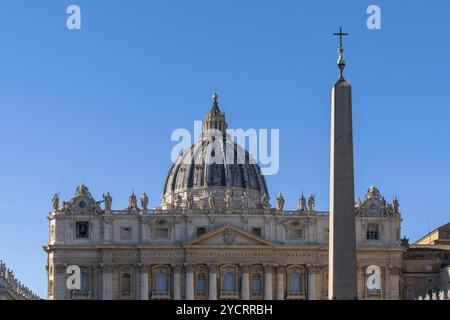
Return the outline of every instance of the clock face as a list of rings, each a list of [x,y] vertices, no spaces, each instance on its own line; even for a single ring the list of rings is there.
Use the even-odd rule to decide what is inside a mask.
[[[88,212],[91,207],[91,201],[85,197],[81,196],[75,199],[74,204],[75,209],[78,213],[83,214],[88,213]]]
[[[370,202],[367,206],[367,212],[371,215],[377,215],[379,212],[379,208],[380,208],[378,204],[374,202]]]

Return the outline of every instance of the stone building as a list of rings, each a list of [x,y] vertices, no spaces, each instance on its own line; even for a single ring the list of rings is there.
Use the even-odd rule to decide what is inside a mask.
[[[40,298],[25,286],[15,277],[14,273],[11,269],[7,268],[5,263],[0,260],[0,300],[37,300]]]
[[[403,260],[403,286],[406,299],[415,299],[419,297],[433,299],[433,295],[439,300],[439,294],[443,294],[448,299],[450,299],[450,222],[437,228],[409,246],[405,240],[404,244],[407,248]]]
[[[148,209],[148,196],[144,194],[138,199],[134,193],[130,196],[128,207],[122,210],[112,209],[112,195],[105,193],[103,202],[93,198],[88,188],[82,185],[77,188],[74,196],[60,206],[58,195],[53,198],[53,208],[49,215],[49,244],[44,248],[48,255],[48,299],[253,299],[327,299],[329,213],[315,210],[315,200],[313,194],[307,199],[301,194],[297,211],[284,210],[284,200],[281,194],[276,197],[276,207],[272,208],[269,202],[269,191],[259,166],[251,160],[251,156],[224,134],[227,125],[224,113],[219,110],[218,97],[214,95],[212,108],[206,115],[200,139],[173,164],[164,183],[161,207]],[[377,188],[371,186],[362,199],[355,202],[357,254],[357,287],[359,299],[402,299],[402,277],[403,259],[406,249],[400,242],[401,219],[396,198],[390,203],[384,199]],[[68,290],[66,284],[69,275],[65,272],[69,265],[78,265],[81,271],[79,289]],[[373,265],[379,268],[379,283],[376,289],[368,289],[367,281],[373,272]],[[226,160],[219,164],[210,162],[209,158],[219,154]]]

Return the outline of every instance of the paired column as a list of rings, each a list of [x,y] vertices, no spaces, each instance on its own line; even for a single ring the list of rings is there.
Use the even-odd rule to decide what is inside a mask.
[[[272,264],[265,264],[263,265],[264,269],[264,300],[271,300],[273,299],[272,276],[274,265]]]
[[[148,300],[149,298],[149,287],[148,266],[140,263],[138,264],[138,268],[140,275],[140,300]]]
[[[216,264],[208,264],[209,277],[208,284],[209,284],[208,291],[208,296],[209,300],[217,300],[217,273],[218,265]]]
[[[194,300],[195,296],[194,295],[194,274],[195,266],[191,264],[185,264],[186,276],[186,300]]]
[[[101,263],[100,267],[102,270],[102,299],[105,300],[112,300],[112,276],[113,266],[114,265]]]
[[[241,296],[242,300],[249,300],[250,298],[250,284],[249,269],[249,265],[245,264],[241,264],[240,266],[242,275],[242,280],[241,287],[242,291]]]
[[[183,266],[179,265],[172,264],[173,276],[173,281],[174,285],[173,292],[173,299],[176,300],[181,300],[181,273],[182,267]]]
[[[279,265],[281,266],[276,267],[276,299],[279,300],[283,300],[285,299],[284,288],[284,282],[285,270],[285,266],[283,265]]]

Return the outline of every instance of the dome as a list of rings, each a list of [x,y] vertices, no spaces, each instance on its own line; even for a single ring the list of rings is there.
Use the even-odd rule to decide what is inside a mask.
[[[227,125],[224,114],[218,107],[218,98],[216,93],[213,97],[213,105],[211,111],[207,113],[203,125],[203,132],[198,141],[182,154],[172,166],[167,176],[163,191],[162,206],[167,209],[176,207],[180,209],[190,207],[204,208],[221,207],[241,207],[256,208],[265,206],[263,198],[268,198],[268,192],[264,176],[261,173],[261,169],[249,152],[233,141],[225,132]],[[228,193],[232,195],[229,204],[225,199]]]

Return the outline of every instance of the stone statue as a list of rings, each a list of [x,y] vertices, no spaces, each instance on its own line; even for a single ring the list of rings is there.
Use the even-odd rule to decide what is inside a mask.
[[[216,208],[215,207],[215,195],[214,197],[215,191],[211,191],[210,193],[209,191],[208,198],[208,204],[210,209]]]
[[[242,209],[247,208],[248,208],[249,197],[247,192],[245,190],[241,196],[241,200],[240,205]]]
[[[88,194],[88,188],[83,184],[82,184],[78,186],[76,190],[76,196],[84,196]]]
[[[179,209],[181,208],[182,198],[180,194],[177,194],[175,197],[175,209]]]
[[[112,204],[112,200],[113,200],[110,194],[110,192],[105,193],[107,194],[103,194],[103,198],[105,202],[105,210],[111,210]]]
[[[129,198],[128,205],[128,209],[131,210],[138,210],[137,203],[137,199],[134,193],[133,191]]]
[[[227,208],[231,207],[232,203],[233,191],[231,189],[227,189],[226,192],[224,201],[225,203],[225,207]]]
[[[276,195],[276,200],[277,204],[276,209],[278,211],[282,211],[284,207],[285,201],[284,196],[283,198],[282,193],[278,194],[280,195]]]
[[[423,298],[420,294],[418,297],[418,300],[423,300]]]
[[[297,210],[300,211],[306,211],[306,200],[303,193],[302,191],[301,196],[298,201],[298,205]]]
[[[142,209],[146,211],[148,210],[148,205],[149,201],[148,197],[145,192],[141,195],[140,199],[141,203],[141,205]]]
[[[64,201],[63,200],[61,207],[61,211],[65,213],[69,213],[70,211],[70,202]]]
[[[432,292],[432,300],[437,300],[437,293],[436,292]]]
[[[430,300],[430,295],[427,293],[425,296],[424,300]]]
[[[398,200],[396,196],[394,196],[392,204],[393,208],[394,214],[398,214],[399,212],[399,204]]]
[[[443,290],[440,290],[439,293],[439,300],[445,300],[445,294]]]
[[[267,193],[265,191],[263,195],[262,196],[262,200],[261,198],[262,205],[264,209],[269,209],[270,207],[269,201],[269,197]]]
[[[55,193],[52,199],[52,207],[53,211],[58,211],[59,207],[59,198],[58,193]]]
[[[192,209],[193,205],[193,197],[191,192],[190,191],[187,195],[187,209]]]
[[[314,211],[315,203],[315,195],[313,194],[311,194],[308,200],[308,208],[310,212]]]

